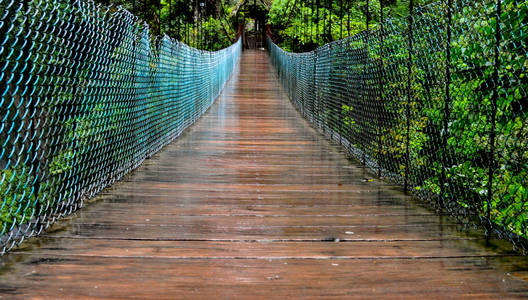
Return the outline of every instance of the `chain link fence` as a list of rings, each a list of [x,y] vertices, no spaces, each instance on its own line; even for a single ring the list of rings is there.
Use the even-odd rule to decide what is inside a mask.
[[[402,185],[405,189],[438,209],[458,217],[463,223],[481,225],[487,233],[496,232],[526,251],[528,232],[528,48],[528,3],[520,0],[445,0],[412,10],[408,18],[386,20],[374,31],[363,32],[352,37],[327,44],[311,52],[295,54],[283,51],[268,39],[271,58],[280,79],[295,106],[314,126],[347,149],[351,155],[378,174]]]
[[[241,48],[240,41],[225,49],[215,52],[200,51],[165,36],[151,39],[148,28],[124,9],[103,7],[87,1],[39,0],[0,0],[0,250],[2,255],[26,238],[40,233],[58,219],[71,213],[82,206],[83,202],[120,178],[181,134],[184,129],[195,122],[208,108],[219,94],[237,63]]]

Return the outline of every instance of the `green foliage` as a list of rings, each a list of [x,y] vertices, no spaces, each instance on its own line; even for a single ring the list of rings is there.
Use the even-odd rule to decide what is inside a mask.
[[[350,1],[332,0],[331,2],[321,1],[318,9],[313,0],[274,0],[268,15],[275,41],[283,50],[299,52],[309,51],[327,43],[360,33],[366,29],[367,11],[367,1]],[[385,0],[383,14],[384,19],[406,16],[409,14],[409,0]],[[368,13],[370,17],[370,30],[378,28],[381,19],[380,4],[379,0],[370,0]],[[433,2],[433,0],[415,0],[415,5],[422,5]]]
[[[526,101],[528,86],[526,78],[526,49],[515,45],[523,40],[522,26],[528,19],[526,2],[505,1],[501,18],[501,28],[509,28],[502,33],[499,55],[499,86],[495,90],[494,75],[496,12],[495,2],[473,3],[454,12],[452,29],[451,58],[452,74],[450,87],[451,97],[448,126],[446,155],[449,162],[445,170],[447,182],[444,195],[440,195],[440,181],[442,149],[430,146],[435,143],[439,147],[443,129],[443,115],[445,99],[444,86],[434,86],[429,83],[442,78],[443,74],[427,68],[432,65],[445,66],[445,51],[441,48],[435,49],[434,41],[428,40],[428,31],[426,23],[435,24],[442,12],[438,6],[423,10],[424,14],[418,18],[423,33],[416,33],[414,43],[416,60],[426,60],[421,64],[414,64],[412,71],[413,80],[412,91],[416,101],[411,102],[410,139],[410,159],[416,190],[429,192],[447,199],[456,199],[457,205],[477,211],[483,216],[489,215],[491,221],[519,235],[526,236],[528,194],[524,188],[528,166],[525,162],[528,155],[528,106]],[[390,160],[396,160],[406,153],[399,133],[406,132],[402,120],[386,131],[384,137],[385,145],[399,145],[385,148],[384,156],[389,154]],[[493,108],[492,99],[497,93],[497,108],[495,119],[494,157],[490,157]],[[490,203],[488,194],[490,166],[493,170],[492,194]],[[399,82],[389,82],[390,89],[396,89]],[[406,100],[397,98],[392,100],[403,104]],[[395,114],[403,115],[405,109],[401,108]],[[391,47],[388,39],[386,49]],[[439,156],[431,155],[436,151]]]
[[[140,1],[136,0],[112,0],[108,1],[98,0],[101,3],[105,5],[111,4],[116,7],[121,5],[138,17],[148,25],[152,36],[159,36],[166,35],[170,37],[183,42],[193,47],[211,51],[215,51],[230,46],[235,40],[236,35],[235,20],[230,16],[234,3],[228,0],[151,0]]]
[[[225,30],[224,29],[223,25],[221,20],[211,17],[203,23],[203,37],[205,45],[205,49],[212,51],[216,51],[224,48],[232,42],[227,34],[228,33],[222,34],[218,34]]]
[[[383,23],[385,34],[361,35],[320,47],[316,52],[292,54],[271,50],[284,78],[290,78],[288,70],[296,77],[286,84],[294,101],[299,94],[305,102],[302,88],[312,89],[313,63],[317,68],[316,88],[313,111],[303,112],[307,115],[316,114],[324,124],[347,139],[356,148],[352,151],[362,160],[366,155],[399,183],[406,177],[414,192],[425,199],[441,202],[451,212],[458,215],[467,213],[480,216],[484,221],[517,235],[528,238],[528,75],[527,39],[528,5],[526,1],[504,0],[498,25],[496,0],[475,1],[453,1],[449,62],[446,47],[447,27],[446,2],[436,2],[417,9],[413,19],[412,53],[409,49],[408,18],[396,18]],[[279,43],[288,50],[302,51],[309,50],[310,39],[306,42],[300,20],[280,18],[279,10],[287,6],[287,0],[277,2],[276,11],[269,15],[280,29]],[[386,15],[408,15],[401,0],[387,6]],[[336,22],[330,27],[332,35],[318,36],[314,46],[336,38]],[[353,7],[364,18],[364,8],[359,0]],[[373,28],[379,28],[379,18],[373,17],[372,22]],[[379,2],[374,1],[373,7],[379,6]],[[329,106],[340,109],[334,112]],[[449,63],[449,73],[445,72]],[[368,38],[367,44],[361,41]]]
[[[33,215],[35,197],[34,194],[33,185],[34,177],[30,175],[30,168],[20,166],[15,168],[9,168],[0,170],[0,195],[3,195],[3,202],[0,202],[0,219],[2,223],[2,227],[0,229],[0,235],[2,235],[13,228],[14,226],[25,223],[30,220]]]

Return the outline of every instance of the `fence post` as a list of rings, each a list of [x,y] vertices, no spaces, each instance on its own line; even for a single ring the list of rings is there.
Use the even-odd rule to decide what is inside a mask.
[[[378,110],[378,114],[377,112],[378,118],[378,142],[377,140],[378,146],[378,163],[377,161],[378,169],[378,177],[381,177],[381,161],[382,145],[381,122],[382,119],[381,114],[383,108],[384,86],[383,82],[384,78],[384,51],[383,53],[384,39],[383,37],[384,33],[384,26],[383,1],[380,1],[380,32],[379,30],[380,38],[380,49],[379,80],[379,89],[380,89],[379,93],[380,97],[379,98],[379,103],[377,104]]]
[[[320,45],[319,44],[319,14],[320,0],[316,0],[316,19],[317,23],[315,24],[316,28],[316,46]]]
[[[348,75],[349,73],[347,68],[348,62],[346,54],[348,53],[346,45],[349,43],[346,43],[340,42],[340,52],[338,52],[340,63],[339,70],[345,74]],[[339,141],[340,145],[343,145],[343,137],[342,137],[344,133],[343,127],[345,119],[344,119],[342,111],[343,111],[343,104],[346,100],[342,98],[347,98],[342,96],[341,97],[341,101],[339,101],[339,105],[337,108],[338,113],[339,131]],[[348,77],[345,77],[345,82],[347,82]]]
[[[410,156],[410,114],[411,110],[412,88],[412,66],[413,44],[413,19],[414,1],[410,0],[409,3],[408,30],[408,69],[407,92],[406,115],[406,148],[405,165],[404,188],[404,192],[408,193],[409,170]]]
[[[317,116],[315,120],[312,121],[316,124],[316,128],[318,127],[319,119],[319,114],[318,107],[319,109],[318,97],[317,78],[317,56],[318,50],[316,49],[315,48],[314,53],[313,66],[314,64],[313,71],[313,80],[314,96],[314,100],[312,106],[312,118],[316,117],[315,116],[315,112],[317,112]]]
[[[21,101],[22,103],[27,101],[29,108],[29,114],[28,119],[30,119],[31,127],[27,129],[30,131],[29,140],[30,145],[29,148],[33,150],[28,153],[31,157],[31,171],[30,175],[34,176],[33,193],[35,204],[34,210],[35,214],[35,224],[40,232],[42,225],[40,216],[41,214],[41,208],[39,196],[41,179],[40,176],[40,160],[38,159],[39,153],[38,144],[36,140],[39,135],[37,125],[39,120],[37,109],[38,111],[38,106],[37,99],[33,99],[31,81],[30,81],[32,65],[30,57],[32,43],[27,39],[26,42],[23,46],[22,50],[23,54],[23,59],[28,59],[25,63],[24,70],[21,75],[24,80],[22,84],[27,85],[21,96]],[[23,37],[27,38],[31,37],[30,29],[29,10],[29,0],[25,0],[22,2],[23,24]],[[25,141],[21,143],[25,144]]]
[[[447,183],[446,173],[447,163],[447,145],[448,123],[450,115],[450,107],[451,97],[450,93],[451,75],[451,36],[452,14],[452,0],[447,0],[447,6],[446,10],[447,20],[447,26],[446,50],[445,89],[445,97],[443,117],[442,147],[442,163],[440,183],[441,183],[440,190],[439,205],[440,209],[443,209],[445,205],[444,201],[445,187]]]
[[[367,70],[368,58],[368,54],[370,39],[370,30],[369,32],[370,19],[369,0],[366,0],[366,38],[364,58],[363,74],[361,79],[363,84],[362,107],[365,107],[365,103],[367,102],[368,98],[368,94],[370,93],[370,89],[367,88],[366,74]],[[362,141],[364,136],[364,121],[360,115],[360,123],[361,133],[359,134]],[[364,147],[361,152],[362,157],[361,161],[362,161],[363,166],[366,166],[366,155]]]
[[[325,124],[327,124],[328,129],[330,136],[330,140],[333,140],[334,136],[335,129],[335,124],[332,124],[332,119],[326,111],[327,110],[329,110],[329,106],[330,108],[332,104],[330,101],[330,97],[326,96],[326,105],[324,114],[325,118]],[[333,51],[333,43],[331,43],[327,46],[329,46],[329,51],[330,61],[332,61],[335,59]],[[334,68],[333,64],[330,64],[330,67],[328,71],[328,78],[330,79],[333,73],[334,69]],[[330,90],[330,88],[327,89]]]
[[[137,66],[138,62],[137,45],[136,45],[139,34],[138,25],[136,20],[133,20],[133,31],[132,38],[133,36],[132,45],[132,67],[131,76],[132,81],[131,85],[132,89],[132,101],[134,116],[135,143],[134,148],[136,152],[134,158],[134,167],[139,163],[139,154],[141,151],[141,137],[139,133],[139,113],[138,115],[139,107],[139,103],[137,95]]]
[[[340,39],[343,39],[343,0],[340,0],[340,16],[339,14],[340,20]]]
[[[81,64],[76,66],[73,75],[78,78],[73,78],[73,84],[71,92],[72,96],[69,113],[70,112],[72,120],[73,138],[73,149],[74,155],[76,162],[79,161],[78,152],[83,152],[79,148],[80,143],[79,143],[77,135],[78,126],[79,126],[77,118],[80,110],[78,106],[83,102],[79,98],[79,73],[83,71],[82,68],[84,67],[85,63],[81,61]],[[86,193],[83,188],[86,178],[85,180],[86,175],[82,174],[79,181],[80,182],[78,192],[77,190],[77,195],[73,196],[76,201],[80,201],[82,207],[84,201],[83,197]],[[76,9],[75,5],[79,3],[74,0],[70,0],[71,12],[72,15],[78,15],[80,11],[75,11]]]
[[[497,0],[496,17],[495,36],[494,59],[493,88],[493,92],[491,102],[491,128],[489,140],[490,148],[489,159],[487,195],[486,212],[486,222],[485,226],[486,230],[486,236],[489,237],[491,230],[492,223],[491,220],[491,209],[493,198],[493,176],[495,165],[495,161],[494,157],[495,153],[496,125],[497,103],[498,97],[499,95],[498,88],[500,84],[499,72],[500,56],[499,58],[500,51],[501,29],[500,24],[502,9],[502,0]]]
[[[303,90],[301,94],[302,97],[301,110],[302,115],[304,116],[304,110],[306,106],[306,88],[304,85],[304,81],[303,79],[303,84],[301,84]],[[306,59],[303,58],[301,62],[301,73],[303,78],[305,77],[306,67]]]

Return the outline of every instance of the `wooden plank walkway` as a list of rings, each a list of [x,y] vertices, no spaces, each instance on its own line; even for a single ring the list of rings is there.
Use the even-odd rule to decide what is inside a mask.
[[[528,260],[510,251],[511,247],[494,240],[487,247],[481,232],[464,232],[449,218],[438,216],[416,205],[394,187],[373,177],[346,159],[345,155],[310,128],[284,97],[264,51],[248,51],[243,54],[238,73],[231,79],[222,95],[206,115],[181,138],[167,147],[124,180],[105,192],[72,217],[58,224],[44,236],[28,241],[17,250],[1,259],[0,280],[0,298],[57,298],[80,299],[108,298],[175,299],[306,298],[479,298],[522,298],[528,296]]]

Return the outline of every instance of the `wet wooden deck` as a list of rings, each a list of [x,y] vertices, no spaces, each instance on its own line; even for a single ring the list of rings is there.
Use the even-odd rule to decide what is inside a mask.
[[[310,128],[294,109],[281,91],[265,52],[244,52],[237,74],[231,80],[220,98],[205,116],[181,138],[167,147],[124,180],[105,192],[72,217],[58,224],[47,234],[24,244],[17,250],[1,259],[0,280],[0,298],[130,298],[155,299],[326,298],[499,298],[520,298],[528,296],[528,261],[497,241],[486,247],[481,232],[463,232],[451,219],[438,216],[416,205],[394,187],[376,179],[346,159],[345,155]]]

